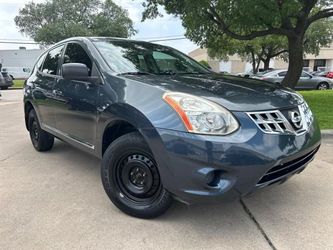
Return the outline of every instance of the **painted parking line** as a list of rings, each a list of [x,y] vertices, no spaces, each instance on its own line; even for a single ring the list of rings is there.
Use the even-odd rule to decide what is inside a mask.
[[[21,102],[0,102],[0,106],[10,105],[14,104],[18,104]]]

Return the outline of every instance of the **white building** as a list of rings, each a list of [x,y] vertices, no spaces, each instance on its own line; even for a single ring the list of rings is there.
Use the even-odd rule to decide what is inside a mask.
[[[0,64],[1,62],[3,68],[13,68],[11,67],[20,68],[28,68],[32,69],[38,58],[41,54],[44,51],[40,49],[30,49],[28,50],[24,48],[16,50],[0,50]]]

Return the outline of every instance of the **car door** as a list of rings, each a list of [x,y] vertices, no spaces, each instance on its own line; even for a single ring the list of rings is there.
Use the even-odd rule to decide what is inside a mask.
[[[99,90],[99,84],[85,81],[70,80],[66,80],[62,78],[57,79],[53,92],[56,97],[57,104],[55,108],[56,129],[66,136],[87,146],[93,149],[95,144],[97,116],[97,102]],[[67,44],[64,55],[63,64],[70,63],[83,63],[88,67],[90,76],[100,77],[95,64],[81,44],[73,42]]]
[[[302,72],[302,73],[298,82],[298,83],[295,88],[298,89],[309,89],[313,88],[313,83],[312,76],[307,73],[303,71]]]
[[[287,71],[282,71],[280,72],[276,75],[276,77],[275,82],[281,84],[287,73]]]
[[[59,64],[62,53],[63,53],[64,45],[61,45],[52,49],[47,53],[41,57],[36,66],[37,71],[34,77],[29,79],[30,83],[34,86],[33,91],[34,100],[38,108],[38,112],[40,121],[42,126],[46,126],[52,129],[55,125],[54,108],[53,89],[55,82],[59,77]]]

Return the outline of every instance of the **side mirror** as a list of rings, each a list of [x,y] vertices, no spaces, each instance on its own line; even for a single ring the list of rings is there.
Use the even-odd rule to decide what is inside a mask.
[[[89,71],[88,67],[84,64],[78,63],[67,63],[62,65],[62,75],[65,80],[72,80],[85,81],[89,81],[90,79],[89,75]]]

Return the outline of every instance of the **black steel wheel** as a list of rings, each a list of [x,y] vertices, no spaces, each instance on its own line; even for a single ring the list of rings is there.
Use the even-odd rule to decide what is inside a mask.
[[[156,164],[147,156],[140,154],[130,153],[126,155],[116,164],[113,175],[119,187],[127,197],[131,199],[136,202],[149,202],[154,199],[155,195],[157,195],[161,188],[161,184],[159,175]]]
[[[164,213],[170,207],[172,200],[172,196],[163,187],[157,165],[152,154],[141,135],[136,132],[122,136],[113,142],[106,151],[103,157],[101,174],[104,188],[112,202],[121,210],[129,215],[141,218],[151,218],[156,217]]]
[[[37,116],[36,112],[32,109],[29,114],[29,132],[31,141],[33,145],[36,150],[41,152],[51,150],[53,146],[54,142],[54,137],[45,131],[41,129]]]

